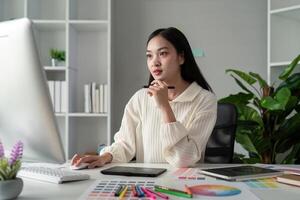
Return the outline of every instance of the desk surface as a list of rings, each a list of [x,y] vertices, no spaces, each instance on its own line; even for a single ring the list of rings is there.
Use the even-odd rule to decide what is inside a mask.
[[[23,199],[33,200],[44,199],[53,199],[73,200],[79,198],[95,180],[103,178],[107,179],[107,175],[104,175],[99,172],[102,169],[107,168],[113,166],[111,164],[101,168],[91,169],[87,170],[81,170],[81,172],[89,174],[92,179],[84,181],[73,182],[62,184],[55,184],[44,182],[27,179],[23,179],[24,181],[24,186],[23,190],[18,199],[22,200]],[[269,199],[276,200],[274,199],[295,200],[300,200],[300,188],[286,185],[282,185],[284,189],[251,189],[250,191],[254,193],[258,198],[263,199]],[[160,176],[160,178],[167,175],[171,170],[175,170],[170,165],[166,164],[154,164],[132,163],[129,163],[121,165],[125,166],[150,167],[163,167],[168,169],[168,172]],[[213,165],[201,164],[200,167],[221,166],[219,165]],[[300,165],[295,167],[300,169]]]

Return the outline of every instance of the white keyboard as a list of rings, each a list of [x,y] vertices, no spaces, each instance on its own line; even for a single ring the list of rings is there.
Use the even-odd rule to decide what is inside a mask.
[[[29,167],[22,167],[20,171],[18,172],[18,176],[24,178],[28,178],[43,181],[60,184],[66,182],[73,181],[86,180],[90,178],[89,175],[76,172],[69,171],[57,168],[53,168],[37,166],[31,166]]]

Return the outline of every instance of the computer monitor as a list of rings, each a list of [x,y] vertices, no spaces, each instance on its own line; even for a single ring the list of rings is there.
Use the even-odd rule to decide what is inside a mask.
[[[40,63],[33,35],[32,24],[28,18],[23,18],[0,23],[0,139],[6,149],[10,148],[19,140],[24,143],[23,160],[28,161],[40,162],[61,163],[65,163],[65,156],[51,101],[50,95],[45,73]]]

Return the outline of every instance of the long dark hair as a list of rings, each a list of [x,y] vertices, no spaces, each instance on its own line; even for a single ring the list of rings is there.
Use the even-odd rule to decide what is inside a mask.
[[[183,54],[184,58],[184,63],[180,66],[181,68],[181,75],[183,79],[184,80],[190,83],[194,81],[203,88],[212,92],[212,90],[210,86],[202,74],[193,56],[191,48],[187,39],[183,33],[177,29],[173,27],[169,27],[171,28],[163,28],[156,30],[148,37],[147,44],[148,46],[149,41],[156,36],[161,36],[172,44],[175,48],[178,54]],[[154,79],[150,72],[149,81],[149,86],[151,83]]]

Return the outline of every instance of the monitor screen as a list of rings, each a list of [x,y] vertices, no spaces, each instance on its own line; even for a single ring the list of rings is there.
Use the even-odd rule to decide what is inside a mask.
[[[59,163],[65,162],[65,156],[56,120],[51,102],[48,86],[45,73],[40,63],[34,40],[31,21],[25,17],[21,19],[13,20],[0,23],[0,139],[5,147],[5,149],[11,148],[20,139],[24,144],[23,160],[28,161]]]

